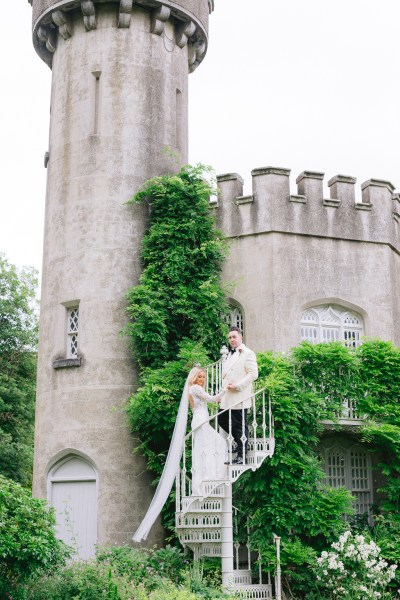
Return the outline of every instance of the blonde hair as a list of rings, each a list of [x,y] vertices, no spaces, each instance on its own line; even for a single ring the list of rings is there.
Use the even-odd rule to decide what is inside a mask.
[[[204,368],[198,367],[193,367],[190,372],[188,376],[188,383],[189,387],[194,384],[198,376],[201,372],[206,372]]]

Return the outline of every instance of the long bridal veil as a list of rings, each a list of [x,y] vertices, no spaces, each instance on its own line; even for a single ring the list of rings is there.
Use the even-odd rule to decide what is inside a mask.
[[[183,443],[186,433],[188,414],[188,396],[189,382],[193,369],[187,377],[181,398],[177,417],[170,446],[164,468],[153,498],[146,514],[132,539],[137,542],[147,538],[151,528],[159,515],[168,497],[174,482],[179,466],[183,450]]]

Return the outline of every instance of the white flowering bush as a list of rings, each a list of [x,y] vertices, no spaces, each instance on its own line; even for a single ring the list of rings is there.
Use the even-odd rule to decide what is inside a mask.
[[[331,545],[332,551],[324,551],[317,559],[317,578],[319,587],[329,593],[328,598],[360,600],[375,599],[394,599],[392,593],[387,591],[388,584],[395,576],[397,565],[389,565],[380,555],[381,549],[371,540],[367,541],[363,535],[353,535],[351,531],[346,531],[337,541]]]

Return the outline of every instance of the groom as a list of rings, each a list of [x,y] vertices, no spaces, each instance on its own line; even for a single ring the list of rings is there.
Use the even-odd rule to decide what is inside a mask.
[[[242,333],[238,327],[232,326],[230,329],[228,338],[231,351],[227,359],[223,364],[223,387],[226,387],[227,391],[221,401],[220,408],[221,410],[229,408],[235,405],[231,411],[231,433],[237,445],[237,458],[232,461],[232,464],[244,464],[242,435],[246,436],[245,449],[247,453],[249,434],[247,420],[247,409],[251,407],[252,403],[251,396],[253,392],[252,382],[258,378],[258,371],[256,357],[253,351],[246,347],[243,342]],[[229,433],[229,410],[218,416],[218,422],[221,428]]]

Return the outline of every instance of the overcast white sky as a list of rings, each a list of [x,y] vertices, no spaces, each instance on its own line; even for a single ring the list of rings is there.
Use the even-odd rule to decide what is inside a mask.
[[[270,165],[292,168],[293,191],[296,177],[303,170],[325,171],[325,184],[331,176],[340,173],[356,176],[359,184],[372,177],[387,179],[400,189],[400,169],[396,142],[400,139],[399,95],[400,87],[399,0],[237,0],[215,0],[216,8],[211,19],[210,44],[206,59],[196,72],[190,76],[190,161],[211,164],[218,173],[238,171],[245,179],[245,193],[251,192],[251,172],[253,168]],[[0,158],[2,181],[0,221],[0,250],[14,264],[41,267],[42,237],[46,171],[43,167],[43,157],[47,147],[51,72],[35,53],[31,44],[31,8],[27,0],[7,0],[2,7],[3,30],[0,39],[1,72],[0,119]]]

